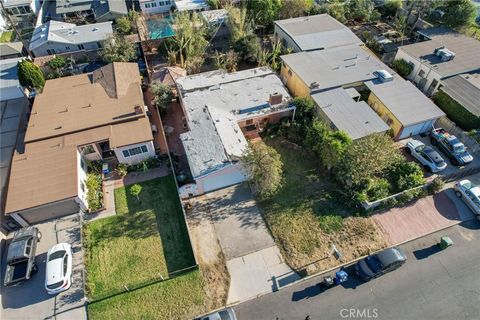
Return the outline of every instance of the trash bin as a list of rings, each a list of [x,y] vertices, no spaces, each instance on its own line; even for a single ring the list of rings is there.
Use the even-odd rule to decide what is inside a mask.
[[[439,245],[440,249],[442,249],[442,250],[452,245],[453,245],[453,241],[447,236],[442,236]]]
[[[343,270],[339,270],[341,271],[336,272],[335,277],[335,284],[339,284],[344,282],[347,281],[348,277],[348,273]]]

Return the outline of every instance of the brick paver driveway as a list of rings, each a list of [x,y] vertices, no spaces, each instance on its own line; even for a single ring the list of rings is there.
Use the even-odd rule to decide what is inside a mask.
[[[467,220],[472,217],[467,208],[457,204],[456,202],[461,200],[455,198],[453,191],[449,189],[432,196],[425,197],[407,206],[393,209],[376,214],[372,216],[385,234],[388,241],[393,245],[422,236],[440,229],[457,224],[463,220]]]

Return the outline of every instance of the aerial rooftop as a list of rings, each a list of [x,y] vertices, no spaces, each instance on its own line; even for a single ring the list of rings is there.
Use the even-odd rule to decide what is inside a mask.
[[[189,131],[180,135],[186,151],[192,175],[197,177],[212,171],[242,156],[247,143],[237,121],[277,110],[281,110],[289,107],[288,103],[290,96],[277,75],[271,70],[267,68],[256,68],[228,74],[222,71],[213,71],[176,79],[188,122]],[[275,93],[282,94],[282,103],[275,105],[269,105],[270,95]]]
[[[387,70],[391,75],[395,73],[385,65],[385,64],[359,46],[352,45],[352,46],[341,47],[324,50],[320,50],[307,52],[300,52],[282,56],[280,57],[296,75],[308,86],[314,91],[318,91],[337,87],[357,82],[370,80],[376,78],[374,72],[380,70]]]
[[[335,126],[339,130],[346,132],[353,140],[361,138],[373,133],[382,133],[389,130],[389,126],[363,101],[356,102],[343,88],[338,88],[317,93],[311,95],[314,100],[321,110]]]
[[[180,11],[195,11],[208,10],[209,8],[208,4],[206,0],[175,0],[175,5],[179,12]]]
[[[297,45],[302,51],[307,51],[330,48],[348,45],[361,45],[362,41],[347,27],[329,15],[327,14],[318,14],[320,15],[308,16],[276,21],[275,24],[287,34]]]
[[[34,50],[46,43],[51,42],[70,44],[74,45],[100,41],[105,39],[113,33],[112,24],[111,22],[106,22],[93,24],[81,25],[78,26],[74,24],[51,20],[44,24],[36,27],[33,33],[30,44],[30,50]]]
[[[404,51],[421,62],[425,65],[429,65],[437,73],[442,77],[446,77],[475,70],[480,68],[480,59],[479,55],[480,49],[480,41],[474,39],[474,38],[463,35],[446,27],[436,27],[416,32],[431,40],[428,40],[400,47],[400,49]],[[434,54],[434,50],[442,46],[455,53],[454,60],[444,61],[439,57]]]
[[[441,88],[443,91],[453,98],[469,111],[473,114],[480,117],[480,71],[476,73],[458,75],[444,80],[442,81],[443,85]]]
[[[410,82],[405,80],[399,76],[395,76],[393,81],[383,82],[377,79],[365,82],[365,84],[378,99],[382,101],[397,119],[401,122],[404,127],[410,125],[419,123],[439,118],[446,115],[437,106]]]

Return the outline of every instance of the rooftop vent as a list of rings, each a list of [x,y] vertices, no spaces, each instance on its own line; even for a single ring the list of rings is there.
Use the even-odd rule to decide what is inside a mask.
[[[92,32],[96,32],[100,29],[96,27],[92,29]]]
[[[393,77],[388,71],[384,70],[378,70],[373,73],[381,82],[386,82],[393,81],[394,78]]]
[[[272,105],[276,105],[282,103],[283,99],[283,95],[280,93],[276,92],[272,94],[270,94],[269,99],[269,104]]]
[[[310,85],[311,90],[312,89],[317,88],[319,87],[319,83],[315,81],[316,82],[312,82]]]
[[[141,114],[143,113],[142,108],[142,107],[137,105],[136,107],[135,105],[134,111],[135,109],[135,114]]]
[[[438,48],[437,47],[434,51],[434,54],[438,57],[440,57],[443,62],[449,61],[454,59],[455,55],[456,54],[452,51],[443,46]]]

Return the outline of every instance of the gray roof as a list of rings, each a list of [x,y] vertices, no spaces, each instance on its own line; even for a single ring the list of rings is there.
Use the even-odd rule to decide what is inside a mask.
[[[325,48],[331,48],[335,47],[355,44],[356,45],[362,44],[362,42],[350,29],[339,22],[328,14],[320,14],[312,16],[301,17],[283,20],[275,21],[275,25],[284,31],[298,46],[303,51],[307,51]]]
[[[248,144],[238,124],[240,120],[291,107],[287,104],[291,97],[277,75],[271,70],[267,68],[256,68],[228,74],[223,71],[214,71],[178,78],[177,83],[182,100],[188,122],[189,131],[180,135],[189,163],[193,177],[198,177],[211,172],[226,165],[242,156]],[[283,95],[282,103],[273,106],[268,103],[269,96],[274,93],[279,93]]]
[[[22,5],[29,6],[33,0],[1,0],[6,8],[13,7],[21,6]]]
[[[128,14],[128,10],[126,4],[124,0],[104,0],[102,1],[96,1],[95,0],[93,9],[95,14],[96,19],[97,19],[109,13],[114,13],[118,14],[127,15]]]
[[[476,73],[459,75],[443,80],[442,81],[443,85],[441,89],[465,108],[473,114],[480,117],[480,72]]]
[[[361,138],[373,133],[382,133],[389,130],[389,126],[363,101],[355,102],[345,90],[340,88],[330,90],[313,94],[311,96],[319,107],[323,112],[335,126],[339,130],[345,131],[353,140]]]
[[[51,1],[55,1],[56,6],[55,7],[55,13],[58,14],[63,14],[91,10],[93,5],[93,0],[49,0]]]
[[[21,56],[23,49],[23,43],[19,41],[18,42],[0,43],[0,56],[4,56],[15,55],[20,54]]]
[[[10,59],[0,60],[0,101],[7,100],[14,98],[18,98],[24,96],[22,87],[20,86],[18,78],[18,70],[17,65],[21,58],[12,58]]]
[[[364,82],[371,91],[390,111],[398,120],[405,127],[409,125],[420,123],[430,120],[437,119],[446,115],[437,106],[410,82],[405,80],[398,76],[395,76],[393,81],[385,82],[383,83],[378,80]]]
[[[308,86],[316,82],[316,87],[311,86],[312,90],[323,90],[362,81],[370,80],[377,77],[372,73],[378,70],[386,70],[392,74],[395,73],[383,63],[375,57],[371,55],[361,46],[350,46],[307,52],[302,52],[281,56],[281,58],[303,81]]]
[[[30,44],[30,50],[34,50],[39,47],[49,42],[69,44],[75,45],[105,40],[109,36],[113,33],[112,24],[111,22],[107,22],[83,25],[77,26],[74,24],[51,20],[46,23],[35,28]]]
[[[427,66],[429,66],[442,77],[447,77],[480,69],[480,41],[464,35],[445,27],[439,27],[418,31],[418,33],[432,39],[400,47],[398,49],[407,53]],[[442,62],[441,59],[434,54],[434,50],[443,46],[456,54],[453,60]]]

